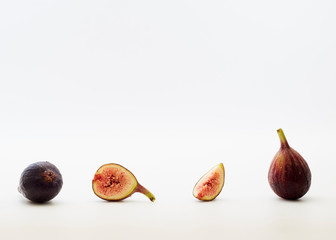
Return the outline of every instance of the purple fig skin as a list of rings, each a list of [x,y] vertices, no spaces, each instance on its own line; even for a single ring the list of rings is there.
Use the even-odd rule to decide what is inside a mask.
[[[289,200],[295,200],[300,198],[305,195],[308,191],[310,187],[311,183],[311,172],[309,167],[307,163],[304,159],[299,153],[289,146],[282,129],[278,129],[277,131],[280,138],[281,146],[279,150],[274,157],[269,170],[268,175],[268,180],[270,185],[272,189],[276,194],[282,198]]]

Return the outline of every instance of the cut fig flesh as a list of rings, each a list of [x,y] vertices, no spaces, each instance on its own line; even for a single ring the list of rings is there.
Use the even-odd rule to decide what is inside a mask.
[[[99,197],[105,200],[114,201],[118,201],[126,198],[130,196],[135,192],[140,192],[146,195],[151,201],[155,201],[155,197],[148,190],[138,183],[136,178],[129,170],[122,166],[114,163],[102,165],[96,172],[92,181],[92,187],[95,194]]]
[[[207,201],[213,200],[214,199],[218,196],[222,189],[224,185],[225,175],[225,171],[223,163],[220,163],[207,172],[196,184],[193,190],[193,196],[200,200]]]

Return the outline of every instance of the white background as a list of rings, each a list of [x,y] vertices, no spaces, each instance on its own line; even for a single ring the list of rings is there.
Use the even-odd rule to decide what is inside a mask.
[[[221,1],[174,0],[166,1],[0,1],[0,205],[0,239],[86,239],[318,239],[336,239],[335,183],[336,151],[335,143],[336,127],[336,1],[291,0]],[[276,130],[282,127],[290,144],[307,160],[313,175],[311,190],[299,201],[285,201],[278,198],[269,187],[267,177],[270,162],[280,146]],[[135,194],[127,200],[116,203],[105,202],[94,195],[91,189],[91,180],[99,165],[116,162],[130,169],[142,184],[154,193],[158,201],[152,203],[143,195]],[[30,204],[17,191],[20,174],[27,165],[44,159],[55,164],[63,174],[64,186],[59,195],[47,205]],[[226,181],[221,195],[213,202],[200,202],[191,195],[194,185],[201,176],[219,162],[223,162],[226,170]]]

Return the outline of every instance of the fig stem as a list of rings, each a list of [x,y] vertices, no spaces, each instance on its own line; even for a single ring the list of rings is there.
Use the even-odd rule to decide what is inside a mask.
[[[138,182],[138,185],[136,191],[141,193],[145,195],[153,202],[155,201],[155,196],[147,189],[140,184]]]
[[[286,138],[284,133],[282,129],[280,127],[277,131],[278,135],[280,139],[281,145],[281,147],[289,147],[289,145]]]

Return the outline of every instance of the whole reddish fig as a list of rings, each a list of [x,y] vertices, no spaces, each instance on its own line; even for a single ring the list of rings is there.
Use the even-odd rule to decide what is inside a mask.
[[[311,172],[307,163],[300,154],[290,147],[287,141],[282,129],[278,129],[277,132],[279,136],[281,144],[280,149],[276,154],[271,164],[268,174],[268,180],[271,187],[274,192],[279,196],[285,199],[292,200],[298,199],[305,195],[308,191],[310,187],[311,183]]]

